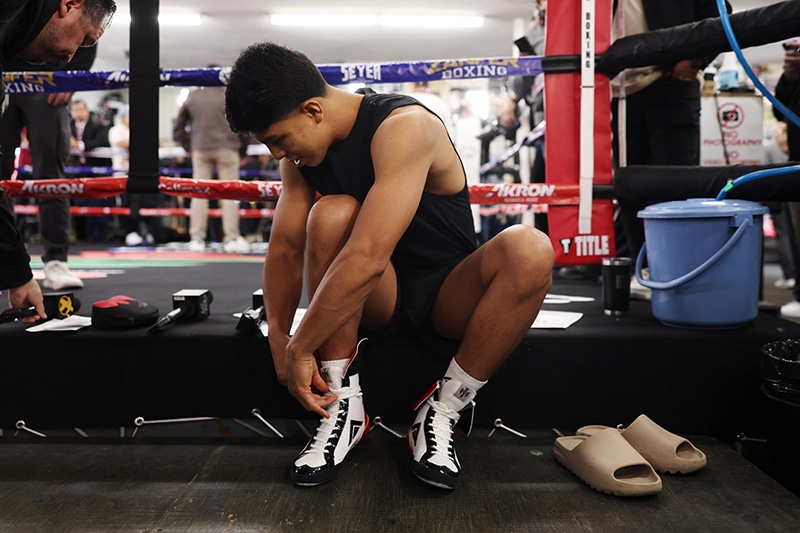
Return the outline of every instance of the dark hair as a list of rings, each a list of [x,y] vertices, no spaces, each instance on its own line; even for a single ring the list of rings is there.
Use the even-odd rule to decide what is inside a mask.
[[[111,19],[116,11],[117,7],[114,0],[85,0],[82,12],[82,16],[93,25],[100,27],[105,23],[110,24]]]
[[[306,55],[270,42],[252,44],[244,50],[234,64],[229,76],[225,93],[226,115],[232,130],[239,133],[248,133],[264,131],[273,124],[285,118],[293,111],[297,110],[303,102],[310,98],[324,96],[327,90],[327,84],[316,66]]]

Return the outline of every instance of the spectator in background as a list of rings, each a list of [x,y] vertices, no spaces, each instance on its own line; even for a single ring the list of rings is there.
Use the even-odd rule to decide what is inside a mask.
[[[619,166],[636,165],[700,165],[700,73],[715,57],[688,58],[673,65],[656,65],[627,69],[612,80],[613,99],[612,103],[615,163]],[[627,0],[616,3],[612,28],[612,39],[685,24],[719,16],[716,0],[677,0],[669,4],[656,0]],[[624,125],[618,123],[618,111],[622,103],[626,109]],[[637,253],[640,245],[637,241],[632,251]],[[726,2],[728,13],[732,9]]]
[[[507,131],[515,132],[520,125],[518,120],[522,112],[521,103],[528,107],[529,125],[531,131],[544,120],[544,74],[533,76],[513,76],[507,79],[506,88],[509,97],[504,103],[500,113],[499,122]],[[515,41],[520,56],[540,56],[544,55],[545,35],[545,14],[548,0],[537,0],[537,7],[534,11],[526,35]],[[544,183],[546,179],[545,170],[545,139],[542,137],[533,142],[533,156],[530,173],[530,183]],[[544,233],[548,233],[548,222],[547,213],[538,213],[534,215],[534,226]]]
[[[112,163],[115,173],[120,173],[127,174],[129,167],[130,127],[130,108],[126,105],[119,109],[116,116],[116,124],[109,129],[108,134],[109,145],[112,150]]]
[[[509,98],[504,102],[500,117],[500,124],[507,129],[516,129],[519,125],[518,118],[521,113],[520,104],[524,103],[530,107],[530,124],[531,130],[544,119],[543,75],[535,76],[515,76],[509,77],[506,83],[506,88]],[[537,0],[537,6],[532,15],[528,30],[525,35],[515,41],[520,56],[540,56],[544,54],[545,36],[545,13],[547,0]]]
[[[27,133],[27,128],[23,128],[21,134],[21,139],[19,147],[16,154],[16,175],[12,175],[12,179],[23,180],[27,180],[31,179],[32,160]],[[38,212],[30,215],[17,215],[16,220],[17,226],[27,243],[33,240],[39,232]],[[38,200],[34,198],[19,198],[15,200],[15,205],[37,205]]]
[[[765,204],[769,207],[776,234],[776,250],[782,274],[781,278],[775,281],[774,287],[782,289],[793,289],[795,285],[795,269],[792,250],[793,242],[792,238],[790,206],[790,202],[766,202]],[[789,149],[786,131],[786,123],[778,121],[773,138],[766,142],[764,148],[764,163],[770,165],[779,165],[787,162]]]
[[[111,160],[114,176],[127,176],[129,168],[130,110],[128,105],[122,105],[112,119],[116,122],[108,129],[108,140],[112,153]],[[114,217],[113,232],[120,237],[125,238],[130,235],[135,244],[141,244],[144,240],[128,220],[129,217]],[[112,198],[113,204],[120,207],[125,206],[129,207],[128,194],[124,193]]]
[[[0,144],[4,153],[11,155],[20,144],[22,130],[26,127],[32,159],[32,179],[66,178],[65,163],[69,154],[70,142],[70,112],[68,105],[73,96],[72,92],[43,94],[9,94],[9,104],[0,121]],[[82,288],[85,284],[69,270],[68,261],[72,224],[69,199],[59,198],[43,198],[38,201],[41,237],[44,250],[42,257],[45,278],[42,285],[46,288],[57,290]],[[69,64],[57,63],[32,64],[19,57],[11,59],[4,64],[4,71],[19,71],[89,70],[93,64],[97,51],[96,47],[78,48]],[[14,171],[14,157],[3,157],[0,179],[10,179]]]
[[[715,57],[689,58],[672,65],[656,65],[627,69],[612,80],[612,130],[614,134],[612,143],[615,167],[634,165],[675,165],[696,166],[700,165],[700,146],[701,72]],[[612,39],[681,25],[719,16],[716,0],[675,0],[669,3],[658,0],[626,0],[616,3],[612,27]],[[617,253],[636,257],[644,242],[643,222],[637,216],[638,209],[622,209],[618,218],[617,231]],[[649,291],[632,279],[632,296],[649,299]],[[726,2],[727,12],[731,11],[730,5]]]
[[[74,164],[82,166],[99,167],[108,167],[111,163],[110,158],[103,155],[99,157],[90,153],[96,149],[110,146],[108,136],[108,126],[101,121],[100,117],[89,109],[85,101],[80,99],[72,100],[70,129],[71,131],[70,146]]]
[[[112,165],[107,153],[109,147],[108,127],[97,113],[90,110],[86,102],[80,99],[72,100],[70,128],[71,134],[69,164],[79,167],[79,171],[69,174],[73,177],[109,176],[108,168]],[[78,239],[96,242],[109,240],[112,236],[112,220],[111,216],[88,215],[76,217],[75,232]],[[94,207],[108,207],[113,205],[113,199],[107,198],[82,198],[73,200],[73,204],[77,206]],[[106,153],[101,155],[92,154],[93,151],[100,151],[104,149]]]
[[[131,194],[126,192],[119,197],[119,205],[132,209],[131,215],[123,219],[121,230],[125,246],[147,246],[157,243],[169,242],[176,237],[174,232],[165,227],[160,217],[143,217],[138,214],[138,208],[155,208],[164,207],[165,195],[161,193],[137,193],[135,203],[131,201]],[[112,164],[116,174],[127,175],[129,169],[130,129],[130,107],[124,104],[116,113],[115,125],[109,129],[108,137],[112,152]]]
[[[219,180],[224,181],[238,180],[242,153],[248,142],[247,138],[232,132],[225,115],[225,87],[202,87],[191,92],[179,111],[174,127],[174,138],[191,156],[195,180],[212,180],[216,171]],[[241,237],[239,226],[238,202],[234,200],[220,200],[223,213],[223,250],[232,253],[240,253],[249,251],[249,243]],[[190,206],[190,235],[189,250],[194,251],[205,251],[208,223],[208,199],[192,198]]]
[[[783,71],[775,90],[775,97],[791,111],[796,115],[800,113],[800,38],[796,38],[783,43],[784,53]],[[774,116],[780,121],[786,121],[789,161],[800,161],[800,127],[793,118],[785,116],[777,107],[773,107]],[[791,239],[794,265],[800,264],[800,203],[788,202],[791,223],[787,229]],[[793,289],[794,300],[782,306],[780,311],[781,316],[788,318],[800,318],[800,284],[796,283]]]

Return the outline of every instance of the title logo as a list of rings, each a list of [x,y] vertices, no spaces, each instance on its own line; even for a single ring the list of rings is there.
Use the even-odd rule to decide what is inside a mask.
[[[581,235],[571,238],[566,238],[558,239],[564,256],[573,255],[579,257],[593,256],[604,257],[610,255],[610,248],[609,235]]]

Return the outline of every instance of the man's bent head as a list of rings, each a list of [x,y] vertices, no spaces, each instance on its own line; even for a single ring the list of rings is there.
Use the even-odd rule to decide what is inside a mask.
[[[297,111],[306,100],[326,95],[327,84],[314,63],[304,54],[269,42],[252,44],[244,50],[234,64],[229,77],[225,94],[227,119],[232,129],[237,132],[246,133],[265,131],[273,124],[287,117],[292,111]]]

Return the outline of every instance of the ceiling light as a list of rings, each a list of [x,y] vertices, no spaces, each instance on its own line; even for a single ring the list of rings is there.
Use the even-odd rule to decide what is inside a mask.
[[[198,13],[162,13],[158,15],[159,24],[166,25],[201,25],[201,15]]]
[[[159,13],[158,20],[160,25],[171,25],[169,26],[182,25],[186,26],[191,25],[200,25],[202,21],[202,16],[198,13]],[[115,13],[112,20],[114,24],[130,24],[131,20],[131,16],[130,13],[124,12]]]
[[[385,15],[378,17],[378,24],[383,26],[396,27],[423,28],[476,28],[483,27],[484,23],[483,17],[473,16],[411,16]]]
[[[476,28],[483,27],[484,23],[483,17],[471,16],[401,16],[389,15],[347,14],[288,13],[274,14],[270,17],[271,24],[278,26],[298,26],[302,27],[317,26],[333,27],[337,26],[350,27],[360,26],[364,27],[377,25],[389,27],[422,28]]]
[[[338,26],[342,27],[373,26],[377,24],[377,17],[373,15],[363,14],[297,14],[287,13],[285,14],[273,14],[270,19],[271,25],[282,26],[325,26],[333,28]]]

